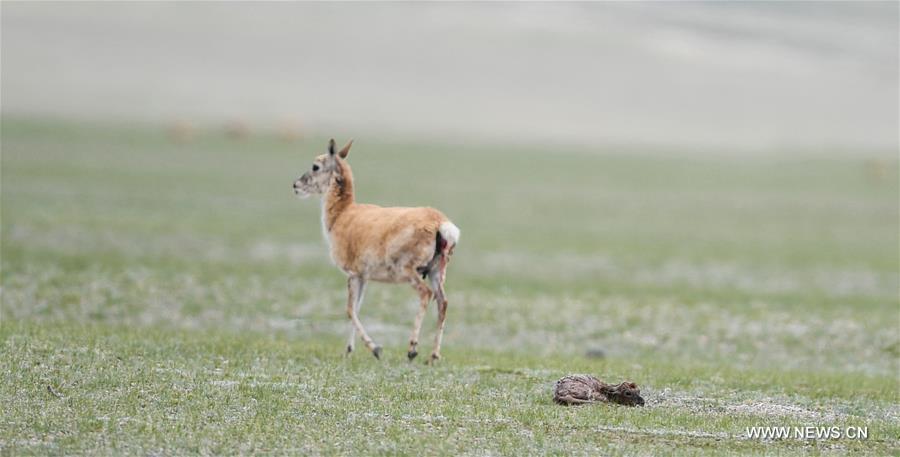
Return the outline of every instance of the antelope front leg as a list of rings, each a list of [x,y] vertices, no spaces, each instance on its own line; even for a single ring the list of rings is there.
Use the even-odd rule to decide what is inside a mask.
[[[347,312],[350,319],[356,330],[360,335],[367,348],[372,351],[373,355],[380,360],[381,351],[381,347],[376,344],[369,336],[362,325],[357,315],[357,300],[361,301],[362,293],[365,285],[365,281],[362,277],[356,276],[351,276],[348,280],[348,296]]]
[[[408,360],[411,361],[417,356],[417,348],[419,335],[422,323],[427,310],[427,307],[433,295],[432,291],[428,287],[422,279],[413,271],[413,286],[416,290],[420,299],[420,308],[416,315],[412,332],[410,339],[410,343],[408,351]]]
[[[362,283],[355,292],[354,303],[354,313],[358,316],[365,292],[366,283],[363,280]],[[350,329],[348,341],[346,349],[346,355],[350,355],[354,349],[356,336],[356,327],[352,319],[349,325]]]

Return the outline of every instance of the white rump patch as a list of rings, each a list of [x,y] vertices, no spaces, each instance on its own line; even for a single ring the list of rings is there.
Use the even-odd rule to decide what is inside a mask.
[[[460,236],[460,232],[459,228],[449,221],[445,221],[440,224],[439,231],[442,237],[446,240],[452,245],[456,245],[458,243]]]

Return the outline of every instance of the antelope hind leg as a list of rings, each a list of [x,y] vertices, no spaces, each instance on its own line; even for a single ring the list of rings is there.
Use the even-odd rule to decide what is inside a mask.
[[[412,332],[409,343],[408,354],[408,360],[411,361],[418,355],[417,349],[418,341],[422,323],[427,310],[427,307],[434,295],[432,291],[427,285],[423,279],[419,277],[417,271],[413,270],[411,274],[412,279],[410,280],[420,299],[420,307],[416,315]]]

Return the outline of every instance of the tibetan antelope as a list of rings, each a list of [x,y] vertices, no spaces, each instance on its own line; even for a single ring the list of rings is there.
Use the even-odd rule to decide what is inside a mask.
[[[558,380],[555,386],[553,399],[556,403],[568,406],[598,402],[616,403],[628,406],[642,406],[646,403],[640,395],[640,390],[635,383],[626,381],[619,384],[607,384],[590,375],[569,375]]]
[[[337,152],[333,138],[328,145],[328,152],[315,158],[310,169],[293,183],[294,193],[302,198],[312,195],[322,195],[321,223],[324,236],[329,248],[332,261],[348,276],[348,291],[347,314],[351,322],[349,339],[346,347],[347,355],[353,351],[357,331],[375,358],[380,359],[381,349],[366,332],[358,316],[367,281],[410,284],[416,291],[420,300],[420,307],[415,317],[407,355],[410,361],[416,357],[420,329],[429,303],[434,298],[438,309],[438,318],[433,350],[426,363],[431,363],[440,358],[440,349],[447,307],[444,285],[447,264],[460,235],[459,229],[440,211],[426,207],[386,207],[356,203],[354,196],[354,182],[351,168],[346,159],[353,141]]]

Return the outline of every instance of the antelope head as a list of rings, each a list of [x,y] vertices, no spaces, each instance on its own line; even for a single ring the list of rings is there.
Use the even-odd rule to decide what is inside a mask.
[[[320,195],[326,193],[338,171],[337,158],[343,159],[346,158],[353,142],[352,139],[341,151],[336,151],[335,139],[330,139],[328,146],[328,153],[317,156],[314,160],[310,168],[304,174],[294,181],[293,186],[294,193],[301,198],[305,198],[311,195]]]

